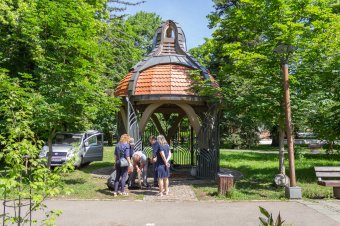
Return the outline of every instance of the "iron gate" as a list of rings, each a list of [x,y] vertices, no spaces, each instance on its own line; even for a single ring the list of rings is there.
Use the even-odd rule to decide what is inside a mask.
[[[170,144],[172,155],[172,159],[174,162],[174,164],[181,165],[194,165],[196,161],[196,157],[194,145],[194,134],[189,123],[187,118],[184,118],[179,125],[175,134],[170,139]],[[157,136],[159,133],[154,124],[150,121],[147,125],[142,139],[143,141],[143,150],[147,155],[150,159],[152,156],[152,150],[148,140],[151,135]]]

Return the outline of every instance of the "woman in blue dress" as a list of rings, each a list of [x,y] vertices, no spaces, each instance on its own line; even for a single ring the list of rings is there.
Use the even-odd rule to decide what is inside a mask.
[[[160,134],[157,138],[157,141],[159,145],[159,149],[156,153],[157,159],[156,164],[158,175],[159,195],[159,196],[163,196],[163,191],[165,195],[168,195],[169,189],[168,190],[169,185],[170,167],[170,163],[169,161],[171,157],[170,147],[167,142],[164,136]]]

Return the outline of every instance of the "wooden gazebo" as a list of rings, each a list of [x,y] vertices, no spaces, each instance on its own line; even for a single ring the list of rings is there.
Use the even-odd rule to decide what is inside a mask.
[[[135,149],[143,151],[148,144],[145,144],[144,134],[148,122],[152,121],[159,134],[163,134],[170,143],[178,128],[178,126],[184,118],[188,118],[193,133],[190,154],[191,162],[196,168],[198,177],[214,178],[219,168],[219,148],[218,109],[217,105],[208,101],[209,97],[200,96],[193,92],[191,88],[193,83],[191,78],[193,70],[199,71],[202,79],[211,81],[211,85],[217,85],[206,69],[199,64],[192,56],[187,53],[185,35],[180,25],[172,20],[168,20],[158,28],[154,37],[153,48],[150,54],[130,70],[130,71],[122,80],[119,84],[115,92],[115,96],[121,97],[123,104],[120,109],[118,124],[118,134],[127,133],[135,139]],[[171,126],[164,128],[163,124],[157,115],[163,115],[165,119],[172,115],[174,119]]]

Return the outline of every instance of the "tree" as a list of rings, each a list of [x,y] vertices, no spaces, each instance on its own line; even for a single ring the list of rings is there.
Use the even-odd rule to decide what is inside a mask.
[[[113,96],[113,90],[132,67],[143,58],[143,56],[147,54],[152,44],[154,32],[161,23],[160,17],[153,13],[139,12],[127,18],[117,18],[110,22],[104,36],[104,41],[101,43],[106,51],[102,51],[106,66],[106,69],[104,73],[106,83],[102,86],[107,87],[106,92],[109,93],[109,96]],[[112,134],[115,130],[116,120],[116,109],[111,106],[120,106],[118,99],[116,99],[111,97],[101,102],[101,111],[97,113],[97,117],[94,121],[94,128],[103,131],[110,144],[112,143]]]
[[[53,170],[45,167],[38,158],[42,143],[41,139],[48,139],[49,150],[48,167],[51,163],[52,140],[56,130],[84,130],[90,127],[112,132],[115,114],[120,101],[112,96],[112,89],[115,85],[117,80],[130,69],[132,65],[140,59],[141,51],[139,46],[134,46],[136,33],[123,17],[112,15],[116,12],[124,9],[120,7],[133,3],[117,0],[58,0],[54,1],[44,0],[2,0],[0,4],[0,133],[0,162],[8,168],[6,178],[1,178],[0,189],[4,189],[8,192],[13,190],[12,195],[17,196],[32,197],[36,203],[34,210],[41,206],[42,200],[47,196],[58,194],[61,177],[61,173],[66,171],[72,162],[62,167],[57,167]],[[32,196],[24,190],[30,188],[37,192]],[[27,165],[32,165],[32,174],[27,174]],[[25,222],[23,218],[11,218],[20,223]],[[144,31],[140,28],[138,32]]]
[[[109,27],[105,19],[109,19],[109,13],[106,9],[107,1],[59,0],[61,1],[34,0],[14,2],[7,0],[2,15],[1,42],[7,44],[1,46],[0,52],[4,59],[0,65],[8,70],[11,77],[19,78],[20,82],[31,88],[43,97],[39,107],[35,109],[35,130],[47,137],[50,149],[48,165],[51,159],[52,138],[57,130],[84,130],[91,126],[102,106],[108,106],[101,104],[113,98],[107,96],[106,88],[110,86],[103,75],[112,66],[107,64],[106,58],[109,51],[105,35]]]
[[[280,59],[272,52],[278,44],[290,44],[296,47],[294,55],[290,57],[292,95],[294,122],[297,123],[300,118],[305,117],[309,102],[302,101],[311,93],[307,88],[312,81],[305,81],[311,77],[307,73],[303,62],[307,61],[319,63],[315,58],[315,52],[321,53],[334,51],[334,47],[330,43],[335,42],[337,32],[336,25],[338,16],[332,12],[332,1],[286,1],[281,0],[275,1],[249,1],[243,0],[233,1],[224,0],[215,2],[215,12],[210,15],[211,27],[216,27],[213,37],[203,48],[210,47],[209,57],[213,63],[212,71],[218,69],[217,79],[222,87],[226,105],[230,111],[235,112],[235,115],[243,115],[246,123],[255,122],[255,125],[264,124],[269,126],[281,124],[282,116],[281,98],[282,89],[279,64]],[[319,49],[319,44],[326,48]],[[324,43],[325,36],[328,41]]]
[[[0,149],[1,172],[0,185],[0,193],[5,194],[10,200],[14,198],[15,205],[18,209],[22,209],[23,204],[22,199],[31,199],[32,203],[31,208],[27,211],[22,210],[21,215],[5,213],[5,224],[10,224],[17,223],[18,225],[29,222],[29,212],[44,209],[43,201],[48,197],[58,195],[64,188],[61,182],[61,172],[67,172],[73,165],[72,161],[64,166],[52,171],[45,167],[42,160],[38,158],[43,141],[37,139],[35,133],[31,130],[33,122],[33,110],[42,97],[38,94],[33,94],[31,89],[21,87],[18,79],[9,78],[6,74],[6,70],[0,70],[0,116]],[[43,220],[42,224],[54,224],[55,216],[60,214],[60,211],[51,211],[46,213],[47,219]],[[7,204],[13,205],[11,202]]]
[[[209,15],[210,26],[216,28],[212,39],[207,41],[199,50],[194,50],[193,53],[203,54],[203,61],[207,61],[210,70],[218,72],[217,78],[223,90],[223,102],[226,109],[224,114],[227,119],[227,125],[236,125],[242,133],[243,128],[250,128],[251,132],[262,126],[269,128],[276,126],[280,132],[280,158],[283,157],[283,147],[284,113],[282,105],[282,84],[281,71],[279,66],[281,56],[274,55],[273,51],[279,44],[288,44],[295,47],[294,54],[289,56],[291,91],[291,97],[294,123],[296,127],[307,123],[315,99],[310,99],[316,91],[325,92],[325,87],[321,88],[318,82],[324,75],[320,71],[311,69],[312,67],[327,69],[328,72],[335,69],[332,55],[338,56],[339,48],[337,38],[339,34],[339,15],[333,10],[335,1],[327,0],[317,1],[311,0],[301,1],[279,0],[274,1],[222,0],[215,0],[215,12]],[[281,166],[280,172],[284,171]],[[279,165],[283,166],[281,160]]]
[[[126,21],[127,25],[131,26],[132,29],[135,35],[134,36],[134,47],[135,47],[140,50],[142,54],[140,55],[144,56],[151,52],[152,48],[152,44],[154,36],[156,30],[161,24],[162,20],[160,16],[154,13],[149,13],[147,12],[141,11],[139,12],[138,12],[134,15],[128,17]]]

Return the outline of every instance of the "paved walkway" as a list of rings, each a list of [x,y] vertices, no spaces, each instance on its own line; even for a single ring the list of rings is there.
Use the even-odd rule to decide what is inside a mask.
[[[53,200],[45,202],[50,209],[61,209],[65,212],[57,220],[57,226],[121,226],[125,225],[138,226],[152,226],[183,225],[207,226],[211,225],[216,226],[222,225],[239,226],[248,226],[259,225],[259,218],[260,214],[258,206],[264,207],[276,217],[279,212],[287,225],[302,226],[339,226],[340,223],[320,212],[299,201],[276,202],[260,201],[226,202],[216,201],[201,202],[181,201],[166,202],[148,201],[121,201],[117,200],[109,201],[72,201]],[[44,215],[40,212],[39,214],[34,214],[34,218],[40,218]],[[333,204],[339,206],[340,201],[332,201]]]
[[[171,180],[170,182],[169,193],[168,195],[165,195],[161,197],[156,195],[159,191],[155,188],[153,189],[149,192],[144,193],[144,200],[147,201],[198,201],[195,194],[190,185],[189,184],[182,181]]]
[[[111,226],[136,225],[145,226],[182,225],[202,225],[206,226],[211,225],[227,225],[236,226],[259,225],[259,216],[261,216],[258,206],[265,207],[268,211],[272,213],[275,219],[279,212],[286,225],[303,226],[340,226],[340,200],[310,200],[286,201],[198,201],[191,187],[192,184],[205,183],[208,181],[196,180],[189,178],[171,178],[169,195],[161,197],[155,196],[158,192],[157,188],[153,188],[145,190],[131,190],[130,193],[140,194],[144,194],[144,200],[105,200],[78,201],[76,200],[52,200],[46,201],[49,210],[60,209],[64,211],[61,217],[57,218],[57,225],[64,226]],[[45,214],[41,211],[33,215],[33,219],[42,219]],[[0,214],[3,211],[0,205]]]
[[[300,200],[299,202],[305,205],[310,208],[311,208],[324,215],[336,221],[340,224],[340,200]]]

